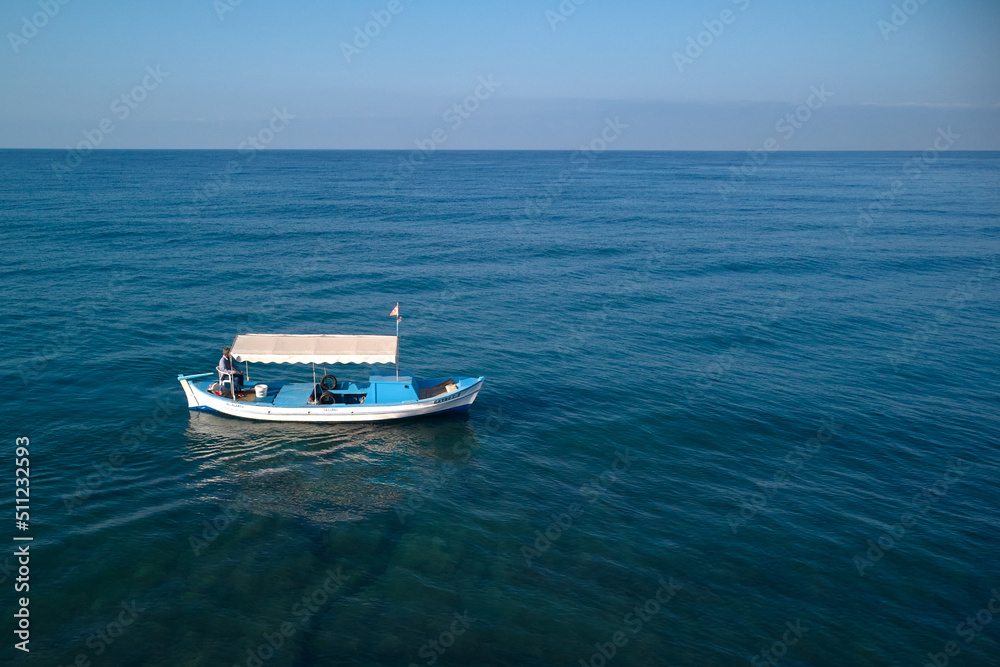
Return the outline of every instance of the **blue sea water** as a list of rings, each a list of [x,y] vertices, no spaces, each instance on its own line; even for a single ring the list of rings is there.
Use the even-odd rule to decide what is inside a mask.
[[[2,243],[5,489],[13,496],[15,437],[30,437],[30,529],[21,534],[10,515],[4,533],[30,535],[30,655],[16,651],[13,545],[1,556],[3,662],[32,665],[611,665],[828,665],[1000,665],[1000,583],[998,327],[1000,323],[1000,153],[774,153],[760,166],[741,153],[442,152],[417,161],[407,152],[96,152],[71,165],[60,151],[2,151],[0,155]],[[237,332],[393,334],[395,302],[401,304],[401,365],[420,376],[485,375],[486,385],[468,416],[384,424],[330,425],[256,423],[187,411],[176,375],[209,371]],[[309,369],[250,367],[250,382],[305,375]],[[363,367],[337,375],[364,378]]]

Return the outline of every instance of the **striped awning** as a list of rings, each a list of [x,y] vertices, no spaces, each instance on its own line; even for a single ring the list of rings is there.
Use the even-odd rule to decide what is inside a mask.
[[[371,364],[396,362],[398,345],[397,336],[349,335],[301,335],[279,334],[245,334],[236,336],[230,355],[238,362],[263,363]]]

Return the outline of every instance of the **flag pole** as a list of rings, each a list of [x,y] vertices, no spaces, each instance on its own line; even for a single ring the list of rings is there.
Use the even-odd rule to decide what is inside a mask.
[[[399,355],[399,323],[401,319],[399,315],[399,305],[398,302],[390,314],[396,318],[396,328],[397,348],[395,358],[396,380],[398,383],[399,377],[398,359]]]

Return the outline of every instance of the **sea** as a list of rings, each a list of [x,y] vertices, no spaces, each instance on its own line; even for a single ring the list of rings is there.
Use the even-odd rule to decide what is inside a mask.
[[[0,406],[7,518],[0,526],[1,664],[77,666],[463,666],[1000,665],[1000,363],[1000,152],[857,153],[330,151],[50,151],[0,150],[3,400]],[[211,371],[239,333],[394,334],[399,303],[400,368],[419,377],[485,376],[484,388],[467,415],[371,424],[262,423],[188,410],[177,376]],[[309,378],[309,366],[249,366],[249,384]],[[326,368],[342,379],[365,380],[369,367]]]

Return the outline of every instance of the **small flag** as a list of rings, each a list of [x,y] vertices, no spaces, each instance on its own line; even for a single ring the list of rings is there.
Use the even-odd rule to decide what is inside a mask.
[[[399,316],[399,308],[398,301],[397,303],[393,310],[391,311],[390,316],[397,317]]]

